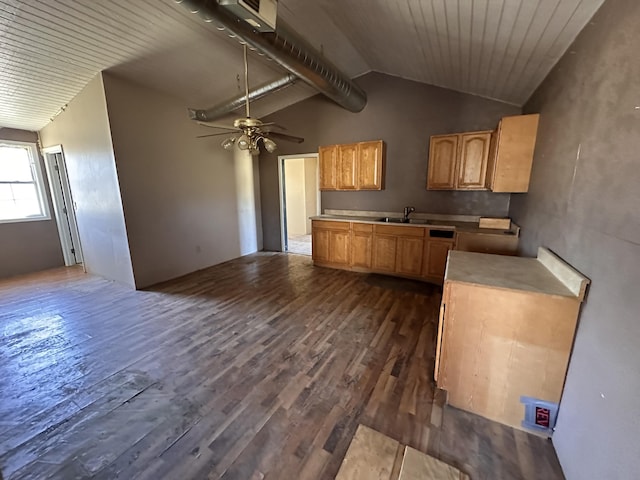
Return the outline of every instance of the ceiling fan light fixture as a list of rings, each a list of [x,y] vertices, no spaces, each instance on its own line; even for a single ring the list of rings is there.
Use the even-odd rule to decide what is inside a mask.
[[[238,148],[242,150],[246,150],[250,149],[251,145],[251,140],[248,135],[244,134],[242,135],[241,135],[237,141]]]
[[[266,138],[263,138],[263,143],[265,148],[269,153],[273,153],[277,148],[277,144],[272,140],[268,138],[264,137]]]
[[[233,136],[224,140],[221,144],[221,146],[226,150],[232,150],[236,142],[236,138],[237,137]]]

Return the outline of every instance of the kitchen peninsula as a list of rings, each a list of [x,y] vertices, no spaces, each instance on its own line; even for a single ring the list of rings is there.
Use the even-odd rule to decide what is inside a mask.
[[[439,320],[434,377],[439,388],[446,390],[449,404],[516,428],[523,428],[550,435],[561,396],[580,309],[589,280],[547,249],[540,247],[537,258],[514,257],[455,251],[450,254],[445,279]]]

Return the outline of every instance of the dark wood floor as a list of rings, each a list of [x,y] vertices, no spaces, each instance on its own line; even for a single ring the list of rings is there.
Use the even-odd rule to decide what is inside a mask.
[[[333,479],[359,422],[397,440],[449,462],[477,479],[562,479],[560,467],[550,442],[442,405],[441,395],[435,393],[432,378],[436,314],[441,290],[428,284],[313,267],[308,257],[256,253],[144,291],[136,291],[71,269],[62,269],[0,282],[0,467],[5,479],[137,478],[142,479]]]

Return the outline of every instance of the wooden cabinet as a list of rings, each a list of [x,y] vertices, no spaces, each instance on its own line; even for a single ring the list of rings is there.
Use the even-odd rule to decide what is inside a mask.
[[[486,190],[486,176],[492,132],[486,131],[460,134],[431,136],[428,171],[427,188],[433,190]]]
[[[381,190],[383,186],[382,184],[383,174],[383,165],[384,145],[382,141],[373,141],[371,142],[363,142],[358,144],[357,167],[357,188],[360,190]]]
[[[374,243],[372,267],[374,271],[399,274],[398,275],[419,277],[421,273],[425,227],[401,227],[397,226],[375,225],[374,230]]]
[[[428,229],[425,234],[424,251],[422,266],[422,276],[431,281],[439,283],[443,282],[445,272],[448,253],[454,246],[455,230]]]
[[[382,140],[320,147],[319,151],[320,165],[320,190],[342,190],[346,191],[363,190],[379,190],[383,189],[384,157],[384,144]]]
[[[321,147],[319,149],[319,190],[337,190],[337,175],[338,153],[338,147],[334,145],[333,146]]]
[[[539,118],[538,114],[503,117],[496,131],[487,131],[431,136],[430,141],[427,182],[427,190],[484,190],[489,189],[494,192],[503,192],[520,193],[528,191]]]
[[[350,224],[346,222],[318,221],[314,220],[312,223],[312,257],[315,264],[342,267],[348,267],[350,263]]]
[[[496,131],[493,135],[487,177],[487,185],[492,192],[502,192],[523,193],[528,191],[539,120],[539,114],[503,117]]]
[[[443,135],[431,136],[430,141],[427,188],[430,189],[439,189],[450,190],[455,189],[456,173],[456,169],[458,154],[458,143],[459,135],[456,134],[452,135]]]
[[[395,273],[396,268],[397,243],[398,239],[396,235],[388,235],[376,233],[373,239],[373,258],[372,267],[375,272]]]
[[[536,259],[464,252],[451,252],[444,286],[437,340],[435,377],[439,388],[446,390],[449,404],[516,428],[522,428],[525,415],[523,400],[536,399],[556,405],[560,401],[581,302],[583,301],[588,280],[546,249],[540,248]]]
[[[337,188],[339,190],[355,190],[357,187],[358,144],[352,144],[348,145],[338,145],[338,165]]]
[[[456,250],[483,253],[506,255],[517,255],[519,238],[517,234],[492,233],[460,232],[457,235]]]
[[[374,272],[426,280],[442,284],[444,277],[449,251],[454,249],[504,254],[515,254],[517,250],[519,226],[514,225],[513,234],[456,231],[453,227],[442,227],[351,222],[324,220],[312,220],[312,253],[314,264],[364,272]]]
[[[425,257],[423,265],[423,276],[430,279],[441,282],[443,281],[446,267],[448,252],[453,249],[453,242],[448,241],[428,240],[425,244]]]
[[[420,228],[415,231],[414,235],[410,236],[406,234],[398,237],[396,260],[396,273],[412,276],[419,277],[421,273],[422,262],[424,241],[425,228]]]
[[[456,189],[473,190],[482,190],[486,189],[486,183],[487,167],[491,138],[491,132],[463,134],[460,137],[460,153],[458,170],[456,184]]]
[[[330,253],[330,233],[328,229],[322,228],[321,223],[313,221],[312,224],[312,258],[314,262],[324,264],[329,263]]]
[[[352,223],[351,238],[351,265],[358,269],[371,270],[372,266],[373,238],[373,224],[356,223]]]

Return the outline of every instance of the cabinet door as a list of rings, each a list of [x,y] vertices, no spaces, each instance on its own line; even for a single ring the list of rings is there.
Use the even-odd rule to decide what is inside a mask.
[[[426,246],[426,256],[423,268],[423,276],[434,279],[443,280],[445,272],[448,253],[453,247],[453,242],[449,241],[436,240],[428,239]]]
[[[375,234],[373,242],[373,270],[383,272],[394,273],[396,270],[397,240],[398,237],[389,235],[381,235]]]
[[[373,142],[365,142],[358,144],[357,165],[357,188],[361,190],[382,190],[383,152],[383,141],[375,141]]]
[[[505,117],[501,120],[498,131],[497,146],[495,161],[492,169],[489,173],[491,180],[491,189],[495,192],[510,192],[523,193],[528,191],[539,119],[539,113],[538,114],[524,115]]]
[[[458,154],[458,135],[443,135],[439,136],[431,136],[430,141],[428,168],[427,189],[453,190],[455,187],[457,158]]]
[[[343,230],[331,230],[329,233],[329,261],[333,264],[343,266],[348,266],[350,257],[350,232]]]
[[[337,186],[338,190],[355,190],[357,186],[356,170],[357,166],[357,154],[358,148],[357,144],[350,144],[346,145],[338,145],[338,163]]]
[[[351,250],[351,266],[370,270],[372,265],[372,254],[373,240],[372,225],[366,224],[352,223]]]
[[[491,140],[491,132],[480,132],[478,133],[462,134],[460,137],[460,153],[456,189],[465,190],[481,190],[486,189],[487,165]]]
[[[337,166],[338,146],[334,145],[334,146],[319,147],[319,177],[320,175],[319,186],[319,190],[336,190],[337,186]]]
[[[314,226],[312,229],[312,258],[315,263],[328,263],[330,260],[330,247],[329,230],[319,229]]]
[[[398,273],[417,276],[421,275],[424,239],[421,237],[398,237],[397,244],[396,271]]]
[[[492,191],[495,179],[495,169],[497,154],[497,146],[499,142],[499,139],[501,127],[500,128],[501,121],[496,131],[492,132],[490,143],[489,154],[487,165],[486,187]]]

